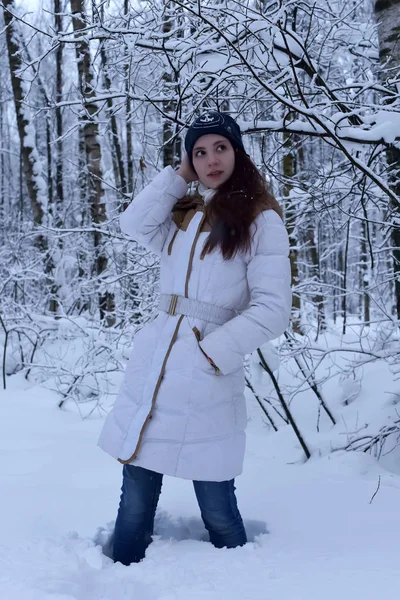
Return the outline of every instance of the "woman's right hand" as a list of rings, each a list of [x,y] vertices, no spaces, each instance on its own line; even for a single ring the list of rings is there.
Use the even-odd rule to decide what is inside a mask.
[[[190,163],[189,158],[187,153],[185,153],[182,162],[180,166],[177,170],[176,173],[185,179],[186,183],[190,183],[198,180],[198,176],[192,167]]]

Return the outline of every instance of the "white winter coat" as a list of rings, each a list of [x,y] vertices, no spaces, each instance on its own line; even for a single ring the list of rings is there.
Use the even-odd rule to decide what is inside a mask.
[[[187,183],[170,167],[166,167],[147,187],[140,192],[120,217],[122,231],[161,257],[160,268],[160,293],[180,295],[235,310],[240,313],[221,326],[178,314],[173,316],[161,311],[137,333],[133,341],[133,347],[122,385],[114,406],[107,418],[99,439],[100,447],[121,462],[134,464],[161,473],[193,480],[222,481],[236,477],[242,470],[245,447],[246,408],[245,404],[243,358],[266,342],[282,334],[287,326],[291,308],[290,273],[288,235],[280,217],[272,210],[265,210],[258,215],[252,225],[254,235],[251,252],[239,254],[231,260],[224,260],[219,248],[204,256],[200,253],[211,228],[205,219],[204,203],[197,203],[178,220],[171,211],[176,202],[187,194]],[[220,371],[218,375],[201,350],[213,359]],[[200,341],[195,337],[196,328],[200,333]]]

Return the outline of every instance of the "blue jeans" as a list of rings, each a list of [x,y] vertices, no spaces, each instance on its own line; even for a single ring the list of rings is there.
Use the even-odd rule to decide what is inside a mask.
[[[142,560],[153,536],[154,519],[162,485],[163,475],[143,468],[130,465],[124,465],[122,491],[114,532],[113,545],[113,556],[114,562],[120,562],[125,565]],[[246,534],[241,516],[237,507],[235,492],[234,479],[221,482],[192,481],[204,524],[209,533],[211,543],[218,548],[226,547],[231,548],[244,545],[247,541]]]

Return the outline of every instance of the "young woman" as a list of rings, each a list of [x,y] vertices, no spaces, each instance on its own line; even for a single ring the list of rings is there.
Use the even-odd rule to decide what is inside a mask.
[[[204,523],[213,546],[231,548],[247,543],[246,534],[236,501],[234,480],[242,471],[245,446],[246,409],[243,357],[283,333],[288,324],[291,307],[290,273],[288,236],[282,221],[279,205],[270,193],[262,176],[245,152],[239,126],[229,115],[209,111],[192,122],[185,139],[186,156],[177,172],[168,166],[136,197],[120,218],[121,230],[161,257],[159,313],[135,336],[132,352],[119,395],[106,421],[99,440],[99,446],[124,465],[122,491],[113,540],[113,559],[127,565],[142,560],[153,533],[154,518],[164,474],[192,480]],[[199,197],[186,197],[188,184],[199,179]]]

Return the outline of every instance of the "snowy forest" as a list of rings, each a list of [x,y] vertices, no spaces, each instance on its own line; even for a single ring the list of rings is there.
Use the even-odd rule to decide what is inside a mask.
[[[2,280],[0,306],[3,392],[18,386],[34,386],[34,398],[51,392],[59,414],[76,413],[81,421],[101,422],[115,398],[135,334],[158,310],[159,258],[119,231],[119,215],[164,166],[181,164],[184,135],[193,118],[208,108],[229,112],[240,124],[246,150],[264,175],[283,210],[290,241],[293,299],[291,323],[284,335],[245,358],[247,401],[252,404],[251,419],[259,422],[257,449],[265,442],[271,452],[283,447],[286,462],[303,464],[335,454],[363,456],[400,475],[400,102],[400,3],[379,0],[0,0],[0,244]],[[312,600],[320,595],[287,593],[273,600]],[[358,597],[351,593],[324,597],[334,600]],[[254,595],[227,595],[218,598],[268,598]],[[26,595],[27,600],[51,597]]]
[[[122,369],[126,336],[147,320],[157,303],[158,260],[119,232],[118,215],[162,167],[181,163],[182,137],[193,116],[208,107],[232,113],[241,125],[247,150],[264,173],[284,211],[289,236],[293,284],[293,307],[291,325],[279,347],[280,361],[293,361],[297,381],[287,388],[274,378],[274,391],[255,394],[273,427],[291,420],[289,406],[294,396],[309,387],[332,423],[336,422],[322,393],[319,366],[335,362],[347,333],[352,332],[352,354],[339,369],[353,398],[365,364],[384,359],[394,375],[399,370],[398,321],[400,314],[400,253],[397,127],[399,120],[397,80],[398,50],[392,36],[393,10],[381,2],[315,2],[155,1],[138,2],[38,0],[34,3],[2,1],[0,135],[0,184],[2,273],[1,318],[3,345],[3,387],[9,375],[23,369],[26,377],[38,377],[56,387],[63,401],[99,403],[111,373]],[[322,334],[333,327],[338,337],[326,347],[319,343]],[[66,354],[54,351],[54,343],[61,338],[73,340]],[[366,442],[369,448],[385,439],[379,429]],[[270,375],[273,369],[264,355],[257,361]],[[278,424],[267,406],[272,402]]]

